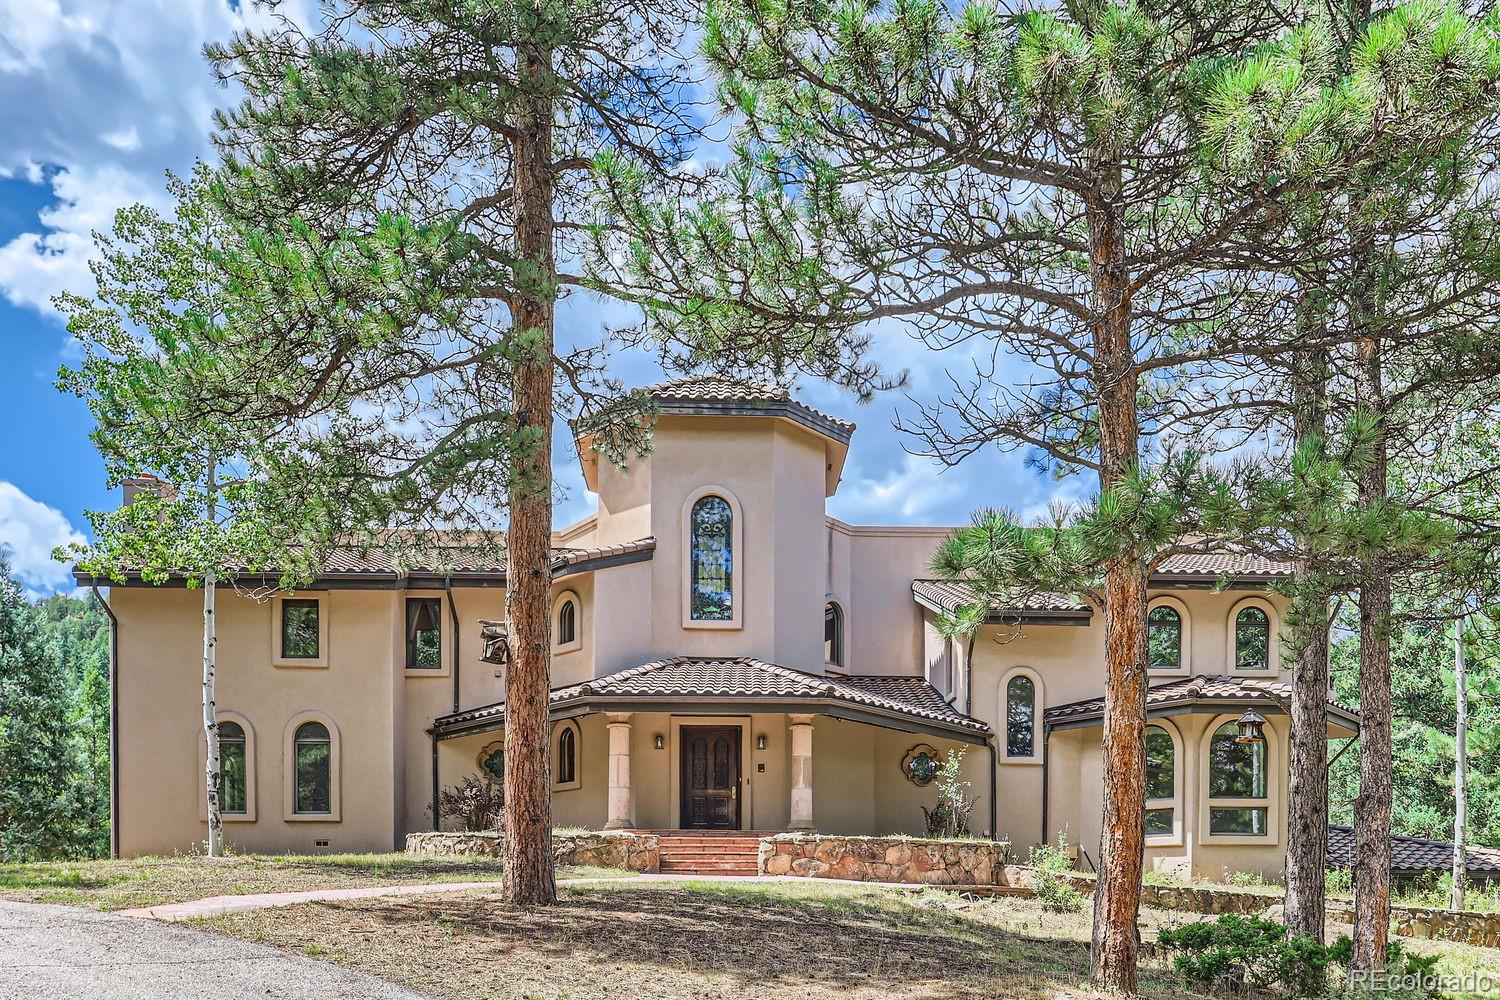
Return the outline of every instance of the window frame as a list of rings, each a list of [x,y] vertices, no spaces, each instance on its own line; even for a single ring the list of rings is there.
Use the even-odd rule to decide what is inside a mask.
[[[583,643],[583,624],[582,601],[576,591],[570,589],[559,592],[553,599],[549,623],[553,654],[564,654],[582,649]],[[572,601],[574,612],[574,630],[573,639],[566,643],[557,643],[559,621],[559,617],[565,604]]]
[[[325,593],[299,593],[292,595],[276,595],[271,602],[270,627],[272,666],[287,668],[323,669],[329,667],[329,619],[330,603]],[[319,654],[315,657],[288,657],[283,655],[284,621],[284,610],[288,602],[299,604],[310,602],[317,605]]]
[[[1040,765],[1044,763],[1045,749],[1042,743],[1042,719],[1045,703],[1043,682],[1036,670],[1026,666],[1016,666],[1007,671],[1001,678],[998,691],[999,723],[997,727],[1000,761],[1007,764],[1024,765]],[[1033,686],[1033,707],[1031,723],[1033,752],[1030,756],[1011,755],[1009,744],[1009,688],[1012,681],[1019,677],[1024,677],[1030,680]]]
[[[582,761],[582,749],[581,728],[575,720],[563,720],[556,725],[552,740],[552,787],[554,791],[574,790],[581,787]],[[573,775],[570,781],[562,781],[560,769],[562,744],[565,734],[571,734],[573,741]]]
[[[283,756],[283,820],[289,822],[340,822],[342,818],[341,807],[341,739],[339,729],[330,716],[320,711],[310,710],[298,713],[289,720],[284,731]],[[329,764],[329,811],[325,813],[303,813],[296,810],[296,734],[301,727],[310,722],[320,723],[328,730],[330,743]]]
[[[1172,831],[1168,833],[1145,835],[1145,846],[1180,846],[1183,841],[1184,805],[1183,785],[1184,744],[1181,734],[1169,720],[1159,719],[1148,719],[1146,727],[1148,732],[1153,726],[1166,732],[1172,741],[1173,753],[1173,793],[1171,797],[1147,797],[1145,807],[1148,812],[1154,809],[1169,809],[1173,811]]]
[[[221,798],[221,821],[227,823],[252,823],[257,821],[256,768],[256,734],[253,726],[245,716],[232,710],[216,710],[215,715],[217,723],[231,722],[240,726],[245,735],[245,764],[246,810],[237,814],[223,811]],[[200,726],[198,743],[197,794],[199,820],[207,823],[207,806],[203,790],[207,767],[207,739]],[[222,760],[221,756],[221,791],[222,787]]]
[[[842,605],[834,598],[827,598],[825,602],[824,617],[824,666],[843,669],[845,664],[845,615]],[[833,613],[834,625],[834,633],[832,645],[833,657],[828,656],[829,643],[827,634],[830,609]]]
[[[744,589],[746,548],[744,541],[744,519],[742,507],[732,491],[717,484],[703,486],[688,494],[681,511],[681,572],[681,620],[683,629],[720,630],[741,630],[744,626],[744,611],[747,596]],[[715,496],[728,503],[731,513],[730,548],[731,564],[730,581],[731,615],[728,619],[714,620],[696,620],[692,616],[692,515],[695,504],[708,496]]]
[[[1217,716],[1210,721],[1202,736],[1200,747],[1200,771],[1199,788],[1201,825],[1198,842],[1225,845],[1278,845],[1280,840],[1280,803],[1285,790],[1279,767],[1280,755],[1279,736],[1269,721],[1263,728],[1264,740],[1266,794],[1264,798],[1242,797],[1213,797],[1210,793],[1212,777],[1212,743],[1215,733],[1226,726],[1236,724],[1240,716],[1236,713]],[[1263,808],[1266,812],[1266,833],[1262,835],[1225,833],[1213,833],[1211,827],[1211,811],[1215,808],[1227,809],[1246,808]]]
[[[1279,640],[1280,622],[1275,607],[1266,598],[1251,596],[1235,602],[1230,609],[1226,622],[1226,674],[1242,677],[1274,677],[1282,671]],[[1257,608],[1267,615],[1268,627],[1267,668],[1262,670],[1242,670],[1237,667],[1237,623],[1240,613],[1249,608]]]
[[[1192,618],[1184,602],[1175,597],[1163,595],[1148,598],[1146,611],[1147,619],[1146,627],[1147,661],[1148,677],[1178,677],[1191,675],[1192,662]],[[1150,627],[1149,616],[1152,611],[1161,606],[1169,607],[1178,614],[1180,628],[1179,639],[1179,665],[1175,668],[1155,668],[1150,666],[1149,641]]]
[[[449,667],[450,628],[446,602],[442,596],[407,593],[401,603],[402,645],[405,671],[410,675],[430,677],[447,676]],[[419,601],[436,602],[439,643],[437,664],[431,667],[417,666],[412,663],[412,642],[410,628],[411,605]]]

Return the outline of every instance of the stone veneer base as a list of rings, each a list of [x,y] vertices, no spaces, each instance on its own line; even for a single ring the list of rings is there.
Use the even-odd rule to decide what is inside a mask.
[[[554,861],[561,865],[606,867],[654,874],[660,870],[660,839],[657,835],[613,831],[575,834],[553,834]],[[499,834],[444,831],[407,834],[405,850],[409,853],[449,856],[470,856],[499,857],[502,852],[502,838]]]

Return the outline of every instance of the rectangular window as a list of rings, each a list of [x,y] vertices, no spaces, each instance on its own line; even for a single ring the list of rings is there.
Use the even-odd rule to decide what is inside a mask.
[[[441,665],[441,601],[437,598],[409,598],[406,602],[406,669],[439,669]]]
[[[229,735],[220,739],[220,773],[221,777],[220,808],[222,813],[244,815],[247,811],[246,742],[242,734],[236,738]]]
[[[319,602],[314,599],[286,599],[281,602],[281,658],[286,659],[317,659],[320,655],[320,616]]]
[[[1145,815],[1144,832],[1146,836],[1171,836],[1174,831],[1174,809],[1170,808],[1147,809]]]
[[[1210,807],[1210,833],[1215,834],[1255,836],[1264,836],[1268,834],[1267,811],[1266,807]]]
[[[299,813],[324,814],[330,812],[330,744],[326,742],[299,742],[296,746],[296,788],[295,811]]]

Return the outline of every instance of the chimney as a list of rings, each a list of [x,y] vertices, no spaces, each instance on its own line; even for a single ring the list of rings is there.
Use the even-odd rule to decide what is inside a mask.
[[[128,506],[144,493],[148,493],[160,497],[171,497],[175,492],[171,486],[152,474],[148,473],[141,473],[123,480],[123,506]]]

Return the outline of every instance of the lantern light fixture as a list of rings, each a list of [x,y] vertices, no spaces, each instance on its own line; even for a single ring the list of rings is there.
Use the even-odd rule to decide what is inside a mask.
[[[756,740],[756,750],[763,751],[767,749],[767,739],[766,734],[762,733],[757,735]]]
[[[663,750],[665,747],[665,737],[659,733],[654,736],[653,742],[655,750]]]
[[[1237,722],[1237,731],[1236,742],[1243,744],[1263,743],[1265,739],[1264,731],[1265,719],[1252,709],[1247,709]]]

